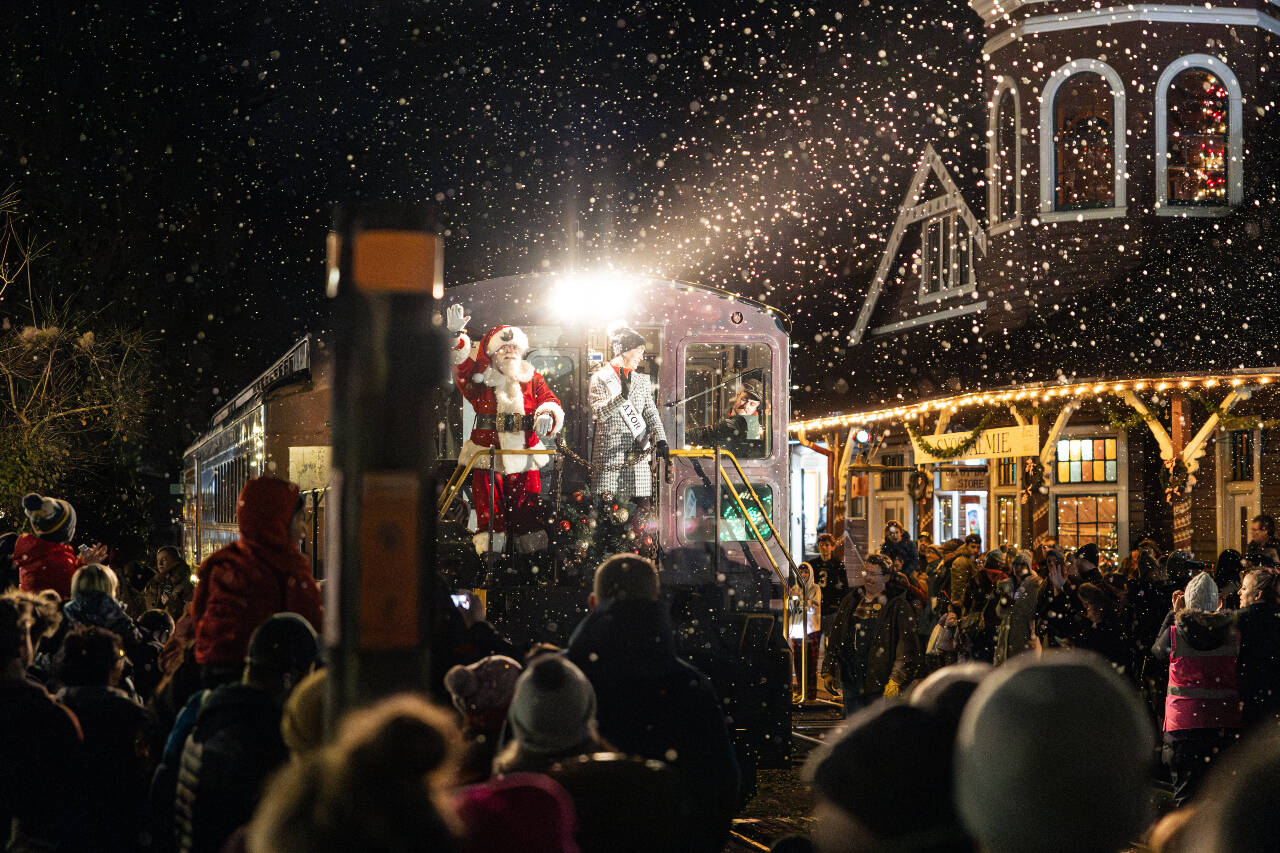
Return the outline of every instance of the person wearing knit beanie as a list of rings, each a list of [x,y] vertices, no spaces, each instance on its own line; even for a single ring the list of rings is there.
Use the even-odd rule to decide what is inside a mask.
[[[952,805],[952,750],[955,725],[922,708],[881,701],[852,715],[843,731],[815,752],[803,772],[818,796],[811,836],[822,853],[869,850],[910,850],[953,851],[970,849],[969,842]]]
[[[459,784],[482,782],[490,777],[517,681],[523,669],[515,659],[501,655],[490,655],[468,666],[456,665],[445,674],[445,686],[450,694],[454,706],[462,716],[462,736],[466,745],[459,768]]]
[[[1098,656],[1079,651],[1054,653],[1039,661],[1022,655],[986,677],[964,710],[955,745],[955,792],[957,809],[969,831],[985,853],[1115,853],[1139,836],[1151,814],[1151,793],[1148,782],[1154,738],[1151,722],[1136,690]]]
[[[325,718],[327,703],[328,679],[328,669],[319,669],[304,677],[290,694],[284,705],[281,720],[281,735],[292,756],[298,759],[323,745],[325,741]]]
[[[505,718],[512,699],[517,681],[523,670],[517,661],[505,655],[491,655],[467,666],[455,665],[445,674],[445,686],[449,692],[456,709],[466,717],[496,714],[500,721]]]
[[[28,493],[22,501],[24,511],[36,536],[51,542],[68,542],[74,537],[76,524],[76,513],[71,504],[67,501],[51,497],[45,497],[35,493]]]
[[[547,776],[534,773],[517,773],[465,788],[456,798],[457,811],[466,829],[465,853],[498,853],[518,849],[524,853],[578,853],[579,848],[574,838],[577,821],[573,802],[564,788]]]
[[[1219,604],[1219,591],[1213,576],[1208,572],[1202,571],[1194,576],[1187,584],[1184,595],[1184,604],[1188,608],[1209,612],[1217,611]]]
[[[12,560],[18,571],[20,590],[33,593],[52,588],[64,600],[71,599],[71,579],[82,563],[69,541],[75,535],[76,515],[74,508],[65,500],[29,493],[23,499],[23,509],[34,532],[21,534],[14,545]]]
[[[591,684],[579,668],[562,656],[544,656],[530,665],[517,680],[508,719],[515,740],[495,759],[494,768],[497,773],[524,771],[542,772],[557,759],[596,751],[607,747],[597,734],[595,691]]]

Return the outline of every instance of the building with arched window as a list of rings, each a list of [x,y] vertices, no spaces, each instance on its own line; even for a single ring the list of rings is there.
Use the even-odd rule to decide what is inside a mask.
[[[979,105],[972,138],[950,134],[898,167],[907,188],[849,337],[850,405],[792,425],[802,443],[824,434],[846,466],[840,477],[855,545],[874,548],[886,520],[899,520],[936,539],[981,532],[985,542],[1029,543],[1035,534],[1054,530],[1068,546],[1092,542],[1119,556],[1146,534],[1212,558],[1221,547],[1240,547],[1251,515],[1280,507],[1280,342],[1273,323],[1280,292],[1280,227],[1269,224],[1280,180],[1280,146],[1270,114],[1278,100],[1272,77],[1280,10],[1197,3],[1102,5],[1081,0],[969,0],[986,29],[980,65],[965,100]]]

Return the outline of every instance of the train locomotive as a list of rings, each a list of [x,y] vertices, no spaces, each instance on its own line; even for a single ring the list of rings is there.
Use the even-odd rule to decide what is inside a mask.
[[[468,472],[485,461],[466,442],[478,419],[469,401],[454,388],[440,388],[432,422],[440,482],[438,548],[441,572],[455,587],[474,589],[484,597],[490,621],[519,644],[543,641],[562,644],[584,613],[592,568],[608,552],[635,551],[657,559],[681,654],[711,677],[725,704],[747,780],[755,767],[782,766],[790,750],[790,670],[781,600],[793,561],[780,534],[788,518],[789,320],[771,307],[711,287],[651,277],[601,273],[586,275],[522,275],[448,287],[443,305],[463,305],[475,335],[503,324],[518,327],[527,339],[526,359],[542,376],[563,408],[563,419],[543,458],[541,511],[546,547],[523,553],[512,546],[474,548],[477,517]],[[306,337],[215,415],[211,429],[189,448],[184,459],[184,547],[190,560],[199,560],[234,535],[234,496],[247,478],[269,472],[296,480],[307,494],[311,534],[302,545],[322,578],[331,361],[322,335]],[[650,505],[639,508],[624,496],[594,492],[600,458],[592,453],[599,423],[589,403],[592,374],[608,367],[610,326],[621,321],[644,342],[643,364],[671,455],[660,459],[653,449],[627,458],[650,474]],[[734,413],[745,388],[761,401],[749,417]]]

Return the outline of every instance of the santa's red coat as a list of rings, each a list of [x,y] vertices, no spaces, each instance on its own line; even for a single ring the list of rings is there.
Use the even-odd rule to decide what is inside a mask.
[[[454,378],[459,389],[478,415],[534,415],[551,414],[554,425],[547,438],[558,434],[564,423],[564,412],[560,402],[543,377],[526,361],[519,362],[515,377],[507,375],[485,359],[476,359],[466,334],[459,334],[455,344],[454,357]],[[540,436],[532,430],[513,433],[471,427],[469,437],[459,454],[459,462],[465,465],[476,449],[493,447],[509,449],[547,449]],[[513,473],[535,470],[547,464],[552,456],[548,454],[495,456],[495,469],[500,472]],[[476,459],[475,468],[489,468],[488,453],[483,453]]]

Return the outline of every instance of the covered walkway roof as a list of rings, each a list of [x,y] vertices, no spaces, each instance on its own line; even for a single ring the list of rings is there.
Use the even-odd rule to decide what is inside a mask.
[[[1001,406],[1050,403],[1054,400],[1077,399],[1081,401],[1132,392],[1203,389],[1237,390],[1254,389],[1280,383],[1280,366],[1227,373],[1207,374],[1203,373],[1169,374],[1133,379],[1103,379],[1079,380],[1068,383],[1047,383],[1020,385],[991,390],[975,391],[890,407],[835,414],[823,417],[794,421],[788,425],[791,434],[819,432],[887,421],[903,421],[946,410],[954,411],[975,406]]]

